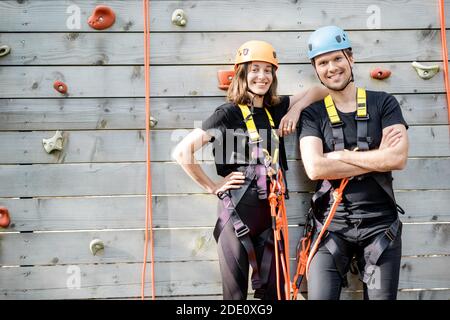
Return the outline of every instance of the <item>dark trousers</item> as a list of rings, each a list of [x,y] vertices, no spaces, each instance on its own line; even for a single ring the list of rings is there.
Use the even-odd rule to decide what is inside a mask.
[[[223,299],[228,300],[243,300],[247,299],[247,295],[249,279],[249,262],[247,252],[236,235],[231,220],[224,227],[218,239],[218,252],[223,291]],[[252,241],[255,248],[258,265],[260,265],[264,251],[265,243],[264,239],[260,237],[261,233],[269,234],[272,245],[273,243],[273,232],[267,232],[266,230],[271,227],[270,208],[267,200],[258,200],[256,190],[251,188],[242,199],[237,208],[238,213],[243,221],[249,228]],[[267,282],[265,286],[263,300],[277,300],[277,294],[275,259],[273,255]],[[219,202],[219,210],[222,210],[222,204]]]
[[[345,259],[338,259],[339,262],[346,261],[345,265],[338,266],[335,259],[328,249],[325,241],[322,242],[310,265],[308,281],[308,299],[313,300],[339,300],[345,275],[342,274],[342,270],[348,271],[353,256],[355,256],[360,272],[367,267],[364,257],[364,247],[368,245],[377,235],[375,235],[370,238],[361,242],[355,242],[340,238],[340,245],[346,246],[340,251],[346,255]],[[375,266],[370,265],[366,271],[372,272],[370,278],[364,285],[363,290],[363,296],[365,300],[395,300],[397,296],[399,277],[401,253],[401,232],[397,236],[383,252]]]

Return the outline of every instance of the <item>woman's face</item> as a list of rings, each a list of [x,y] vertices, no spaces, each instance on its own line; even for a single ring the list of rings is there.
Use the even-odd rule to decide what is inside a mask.
[[[249,66],[247,77],[247,81],[249,90],[255,94],[260,95],[265,95],[269,89],[273,81],[272,68],[273,68],[272,64],[260,61],[253,61]]]

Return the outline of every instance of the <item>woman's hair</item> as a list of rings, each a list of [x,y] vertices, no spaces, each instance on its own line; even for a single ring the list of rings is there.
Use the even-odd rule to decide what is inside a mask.
[[[236,104],[252,104],[252,99],[248,92],[248,85],[247,80],[248,70],[252,62],[246,62],[238,65],[234,76],[227,92],[227,101],[232,102]],[[271,85],[268,91],[264,96],[263,103],[266,106],[271,106],[277,104],[280,100],[276,93],[277,87],[276,67],[272,67],[272,74],[273,80]]]

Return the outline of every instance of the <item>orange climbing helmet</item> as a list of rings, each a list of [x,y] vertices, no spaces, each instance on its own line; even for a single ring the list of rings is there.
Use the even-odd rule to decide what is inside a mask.
[[[271,63],[277,70],[278,66],[278,62],[275,50],[272,45],[264,41],[255,40],[251,40],[244,43],[238,50],[236,54],[235,61],[235,67],[234,65],[235,71],[238,65],[244,63],[254,61],[261,61]]]

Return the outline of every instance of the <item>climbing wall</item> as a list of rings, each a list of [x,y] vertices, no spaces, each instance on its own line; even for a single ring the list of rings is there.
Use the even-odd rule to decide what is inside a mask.
[[[140,294],[140,279],[144,238],[145,194],[145,130],[142,1],[34,0],[30,1],[0,1],[0,206],[9,210],[10,226],[0,230],[0,299],[137,298]],[[355,69],[357,83],[370,89],[387,91],[395,95],[409,124],[410,151],[407,169],[394,174],[397,200],[405,208],[399,299],[450,299],[450,141],[442,70],[429,80],[422,79],[411,65],[414,60],[426,66],[439,65],[442,69],[438,8],[438,1],[408,0],[350,0],[272,1],[266,0],[200,1],[151,1],[151,86],[152,132],[151,136],[155,251],[155,281],[157,297],[168,299],[192,297],[200,299],[221,298],[221,283],[212,230],[215,221],[216,199],[196,186],[171,159],[170,153],[176,143],[224,101],[224,91],[218,90],[217,71],[231,69],[235,50],[245,41],[252,39],[267,40],[275,46],[281,64],[279,70],[279,92],[286,96],[317,83],[306,55],[306,41],[312,30],[322,25],[337,24],[350,32],[357,63]],[[298,238],[313,186],[304,173],[295,142],[292,137],[288,142],[290,164],[288,179],[291,195],[288,205],[292,248]],[[87,23],[96,6],[103,4],[115,12],[115,23],[105,29],[95,29]],[[341,296],[345,299],[359,299],[361,286],[354,278]],[[376,68],[390,69],[392,76],[383,80],[371,79],[370,72]],[[210,154],[206,152],[202,156],[204,169],[215,177]],[[172,23],[172,13],[182,8],[187,18],[173,17],[179,24]],[[103,20],[93,19],[91,25],[99,27],[108,20],[108,13]],[[450,24],[450,7],[447,3],[446,18]],[[146,293],[151,293],[148,279]],[[4,209],[0,218],[7,216]]]

